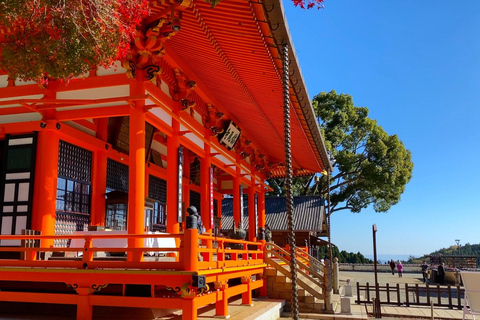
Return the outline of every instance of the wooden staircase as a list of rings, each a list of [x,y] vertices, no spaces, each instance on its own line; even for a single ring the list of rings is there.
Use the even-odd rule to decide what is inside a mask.
[[[333,307],[331,301],[331,281],[327,280],[332,278],[323,263],[322,263],[299,248],[295,248],[297,265],[297,290],[299,310],[302,312],[333,313]],[[291,293],[291,284],[292,274],[290,268],[290,253],[270,242],[267,246],[267,253],[266,262],[271,268],[266,270],[267,284],[267,290],[269,298],[278,298],[286,300],[286,309],[290,309]]]

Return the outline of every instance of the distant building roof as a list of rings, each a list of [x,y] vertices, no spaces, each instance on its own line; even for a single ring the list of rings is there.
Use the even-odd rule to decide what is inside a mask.
[[[321,231],[324,220],[324,207],[325,201],[322,197],[316,196],[300,196],[294,198],[294,208],[293,210],[295,222],[295,226],[294,230],[299,231]],[[266,222],[271,230],[287,230],[286,199],[281,197],[266,197],[265,201],[266,217]],[[222,230],[233,229],[233,198],[226,198],[222,200]],[[248,230],[248,198],[244,194],[243,208],[244,206],[244,216],[243,220],[244,228]]]

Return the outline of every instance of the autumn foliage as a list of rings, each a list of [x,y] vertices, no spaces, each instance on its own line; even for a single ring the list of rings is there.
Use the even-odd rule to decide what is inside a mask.
[[[130,44],[138,26],[149,13],[148,0],[0,0],[0,25],[8,27],[5,41],[0,44],[0,69],[8,72],[11,77],[26,81],[33,80],[42,82],[48,79],[70,80],[88,72],[95,66],[111,66],[116,61],[126,57],[130,49]],[[292,0],[294,5],[305,9],[316,8],[322,8],[323,0]],[[204,0],[211,2],[213,6],[221,0]]]
[[[296,7],[298,6],[302,8],[303,9],[309,9],[314,8],[321,9],[324,7],[323,4],[324,0],[292,0],[294,4]]]
[[[7,36],[7,41],[0,46],[0,69],[8,71],[11,76],[23,80],[40,80],[48,78],[67,80],[81,75],[90,71],[93,66],[98,65],[107,67],[111,65],[117,60],[126,56],[130,48],[130,43],[137,27],[148,14],[148,0],[0,0],[0,25],[10,26],[10,32]]]

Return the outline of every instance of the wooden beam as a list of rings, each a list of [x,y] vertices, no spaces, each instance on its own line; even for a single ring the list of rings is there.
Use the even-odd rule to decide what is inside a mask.
[[[121,116],[129,116],[131,108],[129,105],[123,105],[121,106],[113,106],[97,108],[89,108],[79,109],[64,111],[57,111],[55,116],[56,120],[61,121],[69,121],[94,118],[118,117]]]

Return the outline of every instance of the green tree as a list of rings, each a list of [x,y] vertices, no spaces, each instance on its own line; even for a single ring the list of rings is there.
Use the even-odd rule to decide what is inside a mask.
[[[386,212],[394,205],[398,203],[403,192],[412,175],[413,165],[410,152],[399,139],[397,135],[388,135],[376,121],[368,117],[369,110],[365,107],[358,107],[354,105],[352,96],[331,91],[327,93],[323,92],[314,97],[313,105],[321,131],[325,140],[326,148],[335,160],[333,173],[330,179],[330,188],[328,184],[328,176],[315,176],[296,178],[294,182],[293,195],[300,195],[316,194],[325,196],[330,189],[331,213],[341,210],[348,210],[357,213],[371,205],[378,212]],[[268,181],[274,190],[273,194],[282,194],[284,186],[280,180]]]

